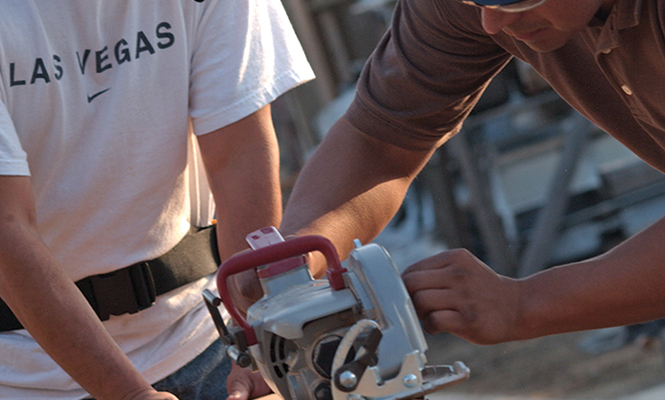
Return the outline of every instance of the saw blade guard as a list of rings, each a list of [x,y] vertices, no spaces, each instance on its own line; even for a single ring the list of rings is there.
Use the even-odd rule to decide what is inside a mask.
[[[336,352],[332,369],[335,375],[332,386],[332,399],[337,400],[360,399],[412,399],[464,380],[468,377],[469,371],[463,363],[456,363],[452,366],[427,366],[426,352],[427,344],[414,307],[398,270],[387,252],[382,246],[375,244],[361,245],[356,242],[356,248],[350,254],[347,267],[349,271],[345,276],[349,287],[356,295],[362,305],[364,319],[359,320],[348,329]],[[355,354],[349,362],[349,354]]]

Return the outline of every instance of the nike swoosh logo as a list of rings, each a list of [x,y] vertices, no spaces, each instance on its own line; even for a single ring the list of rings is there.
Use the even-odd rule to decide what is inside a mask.
[[[106,88],[108,89],[103,90],[92,95],[88,95],[87,98],[88,103],[91,103],[95,98],[104,93],[110,90],[110,88]]]

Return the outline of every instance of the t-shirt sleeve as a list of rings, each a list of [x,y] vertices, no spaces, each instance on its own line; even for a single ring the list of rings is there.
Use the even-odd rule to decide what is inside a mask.
[[[463,121],[470,112],[491,79],[512,57],[483,32],[476,8],[450,1],[418,0],[400,0],[396,7],[391,28],[386,33],[365,66],[358,83],[356,95],[347,112],[348,120],[362,132],[404,148],[415,150],[426,150],[439,145],[460,130]]]
[[[0,102],[0,175],[25,176],[29,176],[30,173],[28,165],[27,156],[21,145],[13,123],[10,117],[4,102]]]
[[[206,8],[195,28],[190,81],[190,115],[193,121],[194,132],[198,135],[210,132],[248,116],[298,84],[313,79],[314,75],[282,5],[279,0],[225,0],[205,2]]]

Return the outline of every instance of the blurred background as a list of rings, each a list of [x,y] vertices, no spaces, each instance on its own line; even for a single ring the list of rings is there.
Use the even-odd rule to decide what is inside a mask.
[[[413,184],[401,208],[376,242],[386,247],[399,269],[448,248],[466,247],[501,274],[520,278],[557,264],[578,260],[603,252],[665,215],[665,176],[648,166],[624,147],[564,103],[529,66],[515,59],[491,84],[459,134],[438,150]],[[449,364],[460,359],[471,368],[471,379],[443,392],[440,399],[665,399],[665,359],[664,355],[665,325],[661,320],[646,324],[548,337],[536,340],[492,346],[476,346],[450,335],[428,336],[430,364]],[[282,0],[318,78],[284,95],[273,104],[273,114],[282,154],[282,187],[286,201],[301,168],[330,127],[351,102],[358,74],[374,47],[389,26],[394,0]]]

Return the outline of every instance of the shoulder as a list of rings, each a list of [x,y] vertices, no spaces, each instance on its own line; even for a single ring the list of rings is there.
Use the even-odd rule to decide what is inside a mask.
[[[396,6],[395,13],[395,21],[393,28],[405,23],[422,25],[422,29],[428,30],[433,34],[448,36],[465,36],[477,41],[490,36],[483,31],[480,16],[480,12],[478,8],[469,6],[453,0],[399,0]]]

